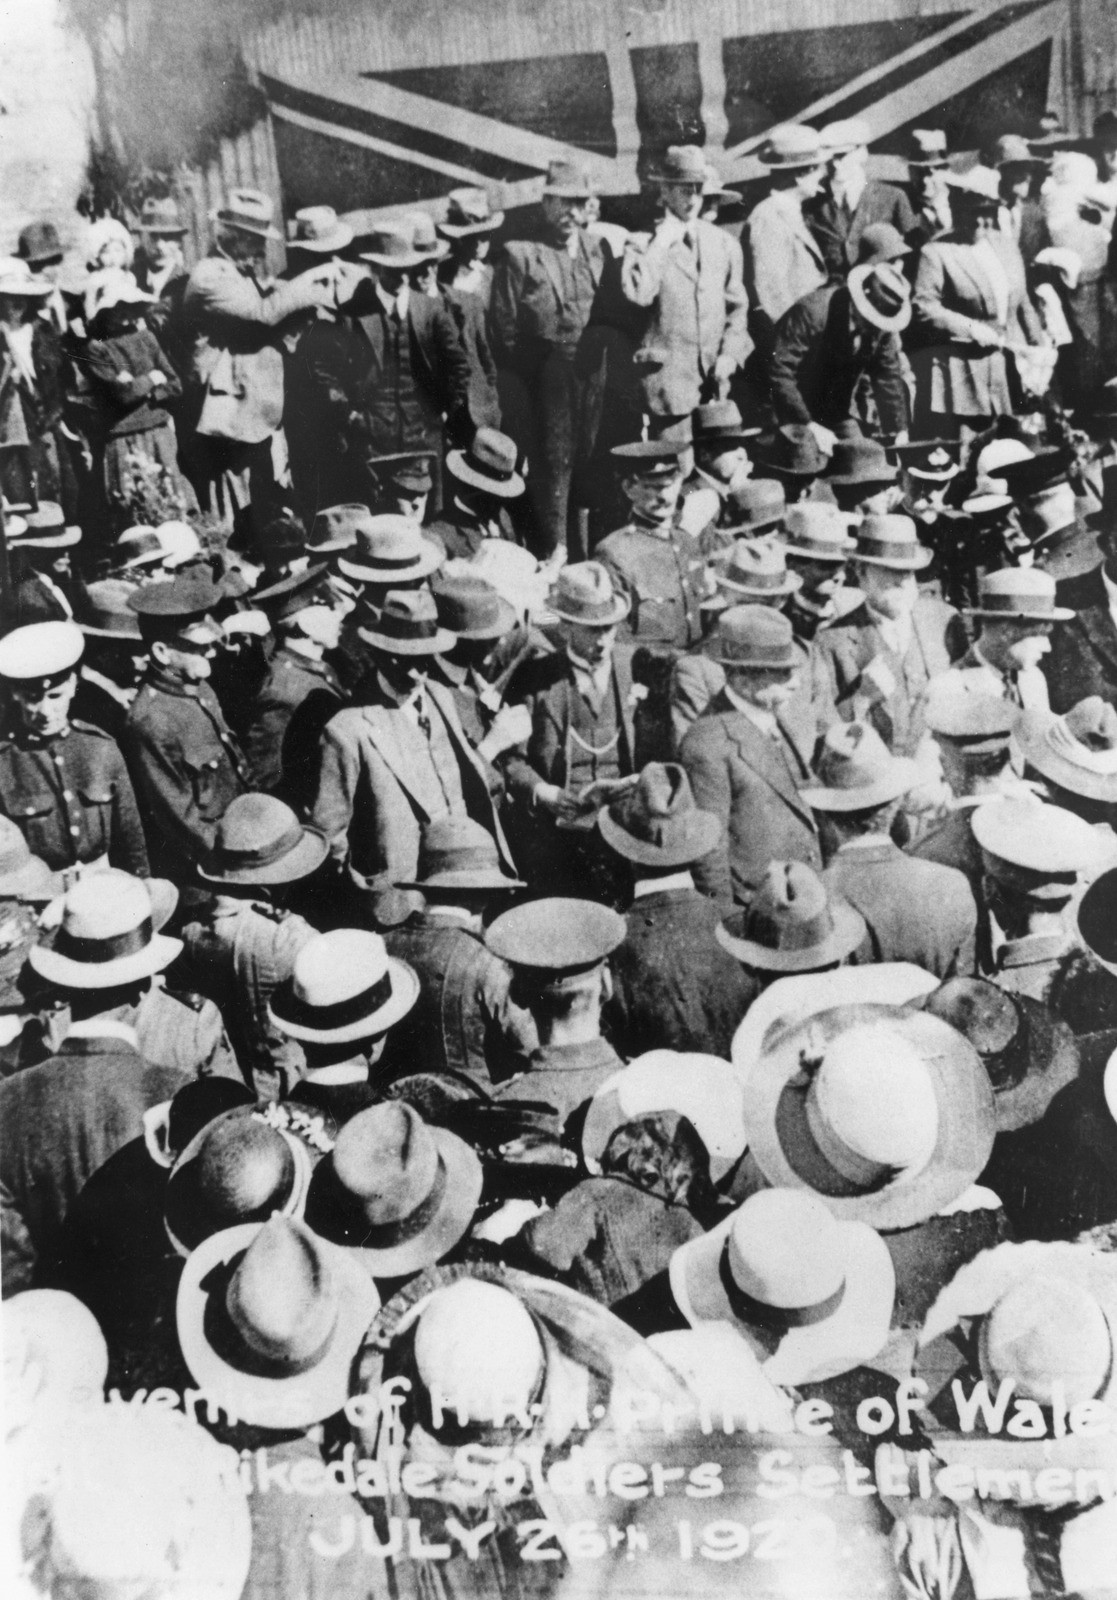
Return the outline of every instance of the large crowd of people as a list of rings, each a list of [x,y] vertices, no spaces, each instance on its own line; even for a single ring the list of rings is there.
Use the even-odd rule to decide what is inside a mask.
[[[174,197],[89,225],[77,271],[49,221],[29,225],[0,269],[0,442],[5,588],[0,601],[0,1202],[7,1439],[16,1491],[0,1537],[13,1596],[288,1600],[707,1592],[967,1600],[1117,1594],[1117,115],[1104,114],[1085,140],[1051,129],[962,156],[933,128],[914,133],[907,186],[869,179],[866,124],[775,127],[760,151],[769,191],[749,211],[697,146],[669,148],[647,186],[645,232],[612,222],[576,164],[553,163],[534,228],[516,227],[481,189],[455,189],[435,216],[303,209],[288,224],[284,274],[266,268],[280,233],[269,197],[235,188],[213,218],[212,252],[188,268]],[[710,1459],[766,1444],[798,1471],[800,1531],[772,1565],[710,1485]],[[593,1449],[622,1464],[589,1490]]]

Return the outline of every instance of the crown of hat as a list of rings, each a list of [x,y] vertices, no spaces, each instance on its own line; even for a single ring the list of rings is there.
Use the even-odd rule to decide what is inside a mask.
[[[341,1128],[332,1156],[334,1171],[342,1187],[357,1201],[371,1226],[395,1223],[412,1214],[435,1189],[440,1168],[440,1153],[431,1129],[406,1101],[389,1101],[361,1112]]]
[[[502,610],[500,598],[494,586],[484,578],[471,574],[447,574],[443,571],[432,584],[438,620],[446,629],[461,634],[496,627],[508,613]]]
[[[542,969],[552,972],[591,966],[601,961],[621,943],[627,933],[624,919],[611,909],[588,899],[551,897],[526,903],[502,914],[491,923],[486,933],[486,942],[497,955],[517,965]]]
[[[101,942],[146,928],[149,941],[151,933],[152,904],[148,890],[142,880],[118,869],[109,869],[81,878],[66,894],[63,902],[62,931],[72,941],[86,940]]]
[[[727,497],[730,513],[734,520],[740,519],[747,523],[784,515],[786,508],[786,495],[782,484],[773,479],[750,478],[732,488]]]
[[[368,629],[385,638],[405,638],[433,636],[438,627],[438,612],[436,602],[429,590],[392,590],[386,595],[377,619]]]
[[[981,449],[977,459],[977,471],[987,475],[997,475],[1003,468],[1033,459],[1036,454],[1017,438],[995,439]]]
[[[705,432],[716,436],[721,433],[740,430],[743,426],[743,420],[739,408],[733,400],[717,400],[704,403],[696,408],[692,416],[692,435],[697,441]]]
[[[495,839],[486,828],[471,818],[459,814],[431,820],[422,832],[419,854],[419,880],[446,873],[469,871],[502,872]]]
[[[1075,524],[1078,514],[1078,503],[1073,487],[1068,481],[1050,485],[1035,492],[1019,507],[1021,524],[1025,531],[1034,541]]]
[[[303,829],[294,811],[277,797],[261,793],[247,793],[233,798],[217,825],[215,839],[215,852],[227,865],[272,862],[302,839]]]
[[[1112,1337],[1107,1319],[1095,1296],[1082,1284],[1050,1272],[1037,1271],[1008,1288],[982,1322],[980,1338],[981,1362],[997,1383],[1012,1378],[1019,1396],[1045,1406],[1052,1404],[1055,1383],[1061,1383],[1067,1406],[1096,1397],[1104,1387],[1113,1359]]]
[[[434,484],[429,455],[418,453],[394,461],[381,459],[369,463],[371,470],[378,476],[397,487],[401,487],[413,492],[428,492]]]
[[[54,224],[46,220],[38,220],[29,224],[20,231],[16,255],[31,262],[42,261],[49,257],[62,254],[61,242]]]
[[[876,223],[864,228],[858,244],[858,264],[865,264],[892,261],[910,253],[910,249],[897,229],[889,223]]]
[[[254,188],[246,186],[238,186],[230,190],[227,203],[220,213],[220,221],[225,222],[234,222],[242,220],[264,225],[270,225],[274,214],[274,205],[270,198],[262,192]]]
[[[422,210],[407,214],[407,221],[410,225],[412,248],[426,252],[445,252],[447,247],[438,239],[434,221],[430,214]]]
[[[979,581],[979,594],[982,600],[1005,598],[1044,602],[1054,605],[1056,586],[1054,578],[1040,568],[1013,568],[1002,569],[983,575]]]
[[[775,539],[736,539],[721,578],[728,583],[760,590],[780,587],[788,578],[785,548],[782,542]]]
[[[818,475],[826,469],[827,457],[821,449],[814,433],[806,424],[783,424],[777,429],[765,451],[765,458],[771,467],[804,475]]]
[[[603,564],[593,561],[566,565],[559,573],[554,592],[555,600],[563,609],[582,616],[588,621],[611,610],[616,597],[611,573]]]
[[[944,445],[937,444],[926,449],[922,453],[916,452],[911,456],[910,469],[917,472],[947,473],[954,465],[954,459],[950,452]]]
[[[707,167],[705,155],[699,147],[692,145],[670,146],[666,152],[659,174],[663,180],[670,181],[706,183]]]
[[[366,239],[367,253],[387,258],[410,259],[416,252],[413,242],[412,228],[402,219],[394,223],[380,222],[369,234]]]
[[[177,231],[184,231],[177,201],[171,196],[164,197],[149,197],[143,202],[140,226],[146,228],[173,227]]]
[[[93,1313],[73,1294],[55,1289],[29,1289],[9,1298],[4,1307],[4,1359],[6,1369],[35,1384],[34,1404],[44,1406],[101,1403],[108,1370],[108,1353],[104,1337]],[[11,1391],[5,1385],[10,1421],[14,1421]]]
[[[921,1054],[899,1028],[884,1020],[856,1024],[829,1041],[810,1090],[818,1115],[807,1117],[825,1155],[851,1177],[862,1162],[878,1172],[864,1177],[878,1179],[882,1171],[921,1171],[933,1154],[938,1138],[938,1103],[931,1072]]]
[[[804,542],[852,546],[845,520],[836,506],[823,502],[804,501],[788,507],[784,520],[784,535],[786,543],[793,544]]]
[[[503,478],[509,477],[515,470],[518,452],[514,439],[494,428],[482,427],[477,429],[468,451],[467,458],[472,464],[496,473]]]
[[[865,722],[850,722],[838,721],[827,730],[816,766],[819,783],[826,788],[849,791],[872,789],[892,773],[895,759],[873,727]]]
[[[1060,151],[1053,156],[1051,167],[1051,176],[1055,183],[1070,188],[1086,190],[1095,186],[1098,181],[1097,165],[1093,157],[1085,152],[1075,151]]]
[[[360,563],[381,564],[387,568],[403,565],[416,559],[424,553],[424,542],[419,524],[411,519],[396,513],[384,513],[355,520],[357,558]]]
[[[823,152],[818,131],[809,125],[791,124],[772,128],[765,143],[760,147],[759,158],[763,163],[774,166],[804,162],[822,162]]]
[[[321,1352],[337,1321],[338,1300],[333,1268],[315,1235],[298,1220],[276,1216],[265,1222],[249,1246],[228,1285],[225,1302],[229,1317],[249,1349],[269,1362],[292,1373],[307,1369]]]
[[[867,479],[876,472],[882,479],[893,477],[894,472],[881,441],[870,438],[858,437],[850,439],[838,439],[830,459],[829,475],[833,477],[858,475]],[[883,270],[895,270],[890,268],[877,268],[872,276],[877,278]]]
[[[676,763],[650,762],[642,769],[636,786],[611,809],[611,814],[618,825],[638,839],[661,847],[669,840],[679,820],[697,810],[686,769]]]
[[[826,889],[818,875],[805,863],[774,861],[769,864],[743,920],[743,933],[748,940],[773,950],[790,951],[810,949],[822,943],[833,931],[833,921]]]
[[[327,237],[338,230],[339,222],[338,216],[334,208],[326,205],[317,205],[300,209],[295,216],[296,229],[295,236],[296,242],[302,240],[314,242]]]
[[[1026,139],[1016,134],[1006,134],[997,139],[995,145],[996,163],[997,167],[1015,164],[1033,165],[1035,160]]]
[[[868,122],[860,118],[848,118],[834,121],[823,126],[819,135],[820,142],[826,151],[852,150],[871,143],[872,132]]]
[[[1020,1027],[1020,1019],[1013,997],[985,979],[961,978],[948,979],[927,997],[924,1009],[953,1027],[965,1036],[982,1057],[999,1055],[1011,1044]]]
[[[591,191],[588,177],[581,167],[570,161],[562,159],[556,159],[550,163],[547,173],[544,192],[569,193],[572,197],[589,198]]]
[[[51,621],[39,623],[31,623],[15,629],[0,640],[0,679],[36,679],[54,676],[71,670],[76,666],[84,651],[84,638],[79,627],[72,621]]]
[[[770,656],[774,665],[788,664],[792,658],[793,632],[791,623],[781,612],[770,607],[747,605],[730,607],[718,619],[716,637],[721,649],[723,660],[741,659],[745,661]]]
[[[960,203],[975,205],[998,204],[1000,200],[1000,177],[995,169],[978,165],[952,182],[952,194]]]
[[[962,740],[987,740],[1002,737],[1006,742],[1016,720],[1014,706],[1001,696],[958,691],[939,696],[931,695],[928,706],[928,722],[934,733]]]
[[[904,547],[918,546],[916,524],[912,518],[897,513],[871,513],[864,518],[857,531],[857,538],[859,547],[870,543],[874,545]]]
[[[488,194],[484,189],[473,187],[463,187],[451,191],[447,197],[447,213],[446,220],[452,223],[463,222],[469,224],[489,220],[491,214],[491,206]]]
[[[357,544],[359,531],[373,518],[365,505],[358,503],[347,503],[322,509],[315,516],[308,542],[311,550],[327,545],[339,548],[350,548]]]
[[[189,524],[179,520],[171,520],[157,525],[155,532],[164,553],[164,559],[169,564],[176,563],[181,564],[193,559],[202,553],[202,546],[197,533]]]
[[[253,1115],[219,1119],[206,1131],[197,1158],[197,1198],[206,1213],[211,1232],[251,1221],[266,1221],[274,1210],[282,1209],[289,1198],[296,1177],[293,1153],[280,1133]]]
[[[974,810],[972,824],[975,839],[988,856],[987,867],[997,876],[1002,863],[1040,874],[1075,874],[1097,863],[1100,855],[1099,836],[1088,823],[1062,807],[1045,803],[1034,796],[999,796]]]
[[[506,1416],[526,1414],[543,1373],[544,1351],[530,1312],[513,1293],[501,1286],[472,1279],[463,1279],[435,1291],[422,1307],[415,1333],[414,1350],[417,1373],[427,1393],[439,1396],[442,1408],[464,1421],[501,1422]]]
[[[786,1311],[822,1304],[840,1293],[844,1282],[842,1255],[837,1235],[839,1226],[824,1204],[809,1191],[775,1188],[752,1195],[734,1214],[728,1237],[728,1266],[737,1287],[759,1303]]]
[[[203,615],[213,610],[221,603],[223,596],[214,583],[208,570],[199,570],[187,571],[169,581],[154,581],[144,584],[134,594],[130,602],[132,608],[142,615],[161,616],[172,618]]]
[[[895,316],[910,300],[912,291],[910,282],[902,271],[891,261],[884,260],[877,262],[865,277],[862,286],[863,293],[872,306],[884,316]]]
[[[86,587],[86,610],[83,618],[88,624],[125,638],[140,640],[137,618],[127,603],[133,586],[122,579],[111,577],[90,582]]]
[[[945,131],[928,129],[913,129],[911,135],[913,147],[919,155],[945,155],[947,148],[947,141]]]
[[[1117,710],[1100,696],[1095,695],[1085,698],[1069,710],[1062,718],[1063,725],[1076,741],[1090,751],[1103,752],[1117,749]]]
[[[303,946],[295,958],[292,985],[295,1001],[313,1010],[330,1008],[361,995],[385,977],[388,971],[386,945],[379,934],[363,929],[342,928],[321,934]]]

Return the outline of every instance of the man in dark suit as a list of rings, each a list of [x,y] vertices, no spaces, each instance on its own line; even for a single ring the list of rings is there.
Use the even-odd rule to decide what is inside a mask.
[[[1112,703],[1117,697],[1117,530],[1111,528],[1097,538],[1103,555],[1102,562],[1079,576],[1069,577],[1057,584],[1057,603],[1072,609],[1077,614],[1052,633],[1050,653],[1042,665],[1049,684],[1051,709],[1062,714],[1087,697],[1098,695]]]
[[[814,717],[788,717],[801,660],[788,619],[773,609],[749,605],[730,608],[720,617],[711,654],[726,671],[726,684],[683,739],[680,755],[699,807],[719,817],[722,832],[718,845],[694,867],[696,886],[726,906],[733,902],[747,904],[771,860],[800,860],[820,870],[822,861],[814,815],[799,791],[808,778],[815,739]]]
[[[1027,140],[1017,134],[1008,134],[996,140],[995,165],[999,173],[1002,203],[1001,228],[1015,240],[1026,266],[1031,266],[1039,252],[1051,243],[1042,205],[1033,195],[1033,191],[1045,166],[1044,162],[1032,153]]]
[[[443,457],[443,415],[450,435],[469,436],[469,364],[450,315],[441,302],[413,289],[410,276],[430,265],[431,255],[416,248],[409,230],[386,224],[371,237],[372,248],[361,256],[376,269],[375,281],[362,281],[333,322],[318,320],[306,332],[294,357],[292,380],[307,410],[293,418],[292,427],[312,429],[318,457],[316,499],[319,506],[348,501],[374,505],[381,493],[375,459],[403,451],[429,453],[435,478],[430,504],[435,512],[441,505],[440,465]]]
[[[608,846],[630,865],[635,877],[632,908],[626,913],[627,935],[612,957],[613,994],[605,1009],[605,1028],[626,1060],[660,1048],[704,1053],[728,1059],[734,1031],[757,993],[757,984],[717,942],[718,908],[695,888],[691,868],[713,848],[720,831],[716,817],[696,808],[685,769],[675,764],[648,763],[636,788],[599,813],[598,826]]]
[[[842,437],[859,430],[858,397],[865,385],[871,386],[883,432],[905,436],[910,421],[899,334],[911,321],[910,287],[897,261],[909,251],[898,232],[883,224],[865,236],[873,255],[854,268],[842,284],[818,288],[793,305],[777,324],[769,371],[773,406],[779,423],[817,424]]]
[[[817,197],[804,207],[805,217],[821,249],[831,280],[840,283],[859,258],[859,247],[866,228],[885,222],[905,236],[915,221],[907,196],[900,187],[867,177],[870,129],[864,121],[854,118],[835,122],[821,128],[820,143],[829,160],[826,184]]]

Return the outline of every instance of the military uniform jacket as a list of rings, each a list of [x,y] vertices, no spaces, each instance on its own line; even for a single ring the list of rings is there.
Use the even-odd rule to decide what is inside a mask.
[[[242,753],[226,723],[214,693],[206,683],[190,684],[154,666],[139,690],[129,715],[124,749],[145,818],[153,858],[175,878],[188,874],[212,847],[216,825],[233,798],[249,789],[248,776]]]
[[[317,776],[318,752],[322,731],[345,699],[336,673],[327,663],[312,660],[281,646],[273,657],[254,704],[243,742],[253,789],[281,794],[299,809],[312,801]]]
[[[581,1125],[588,1102],[602,1085],[622,1067],[622,1061],[610,1044],[599,1038],[584,1043],[540,1046],[529,1057],[527,1070],[500,1084],[493,1095],[496,1100],[523,1100],[540,1101],[553,1107],[566,1131],[567,1138],[580,1137]]]
[[[865,715],[895,755],[912,755],[926,730],[925,711],[929,680],[948,669],[952,658],[962,655],[966,647],[961,620],[954,608],[935,598],[920,596],[913,611],[911,637],[902,657],[888,648],[866,603],[819,631],[814,644],[827,663],[833,681],[835,705],[844,720],[855,720],[859,712],[853,701],[862,693],[862,674],[871,661],[882,657],[897,684],[889,698],[873,703]]]
[[[786,715],[778,719],[783,736],[778,743],[761,731],[722,691],[693,725],[681,744],[680,759],[688,773],[697,806],[720,817],[722,834],[714,851],[692,868],[697,888],[725,905],[735,902],[747,904],[771,860],[800,860],[821,871],[822,862],[814,814],[799,790],[808,783],[815,738],[814,721],[791,723]]]
[[[977,909],[970,886],[961,872],[935,862],[906,856],[890,839],[875,838],[843,844],[829,863],[823,876],[831,891],[843,897],[861,913],[867,924],[867,940],[853,958],[853,964],[902,961],[912,963],[942,979],[974,975]]]
[[[704,559],[697,539],[676,525],[666,538],[634,521],[606,536],[594,552],[595,558],[609,569],[618,587],[631,601],[631,611],[621,627],[636,643],[685,651],[701,638],[699,604],[704,592]]]
[[[74,721],[64,734],[38,741],[15,732],[0,741],[0,810],[21,829],[31,851],[56,871],[106,858],[109,865],[143,877],[149,870],[143,830],[132,785],[119,748],[107,734],[90,724]]]
[[[501,761],[509,791],[527,802],[540,781],[565,787],[567,783],[575,697],[580,695],[572,663],[564,650],[526,660],[509,681],[505,699],[510,704],[525,703],[532,716],[532,733],[527,745],[508,752]],[[617,757],[622,777],[639,770],[636,764],[635,698],[633,692],[631,648],[614,648],[609,692],[614,696],[619,734]]]

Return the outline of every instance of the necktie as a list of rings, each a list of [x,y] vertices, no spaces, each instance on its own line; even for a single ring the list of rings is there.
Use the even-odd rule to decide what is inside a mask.
[[[430,718],[426,708],[425,697],[420,693],[415,703],[417,721],[420,731],[427,742],[431,743],[432,730]]]

